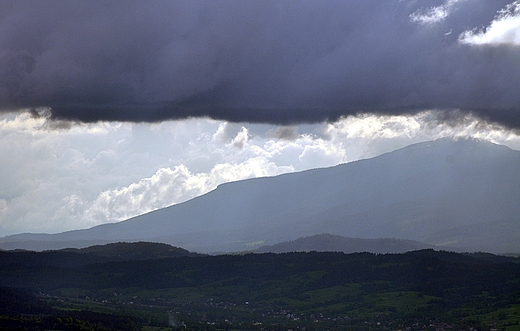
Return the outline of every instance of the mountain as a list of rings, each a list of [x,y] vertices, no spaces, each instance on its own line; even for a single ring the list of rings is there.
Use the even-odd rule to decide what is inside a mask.
[[[495,253],[520,253],[520,152],[484,141],[439,139],[435,141],[416,144],[377,157],[331,167],[264,178],[258,178],[223,184],[206,194],[182,203],[135,217],[125,221],[56,234],[24,234],[0,238],[0,247],[6,249],[22,248],[41,249],[90,246],[95,244],[122,241],[150,241],[167,243],[193,251],[204,252],[250,250],[258,247],[322,233],[328,233],[355,238],[395,238],[418,241],[448,249],[460,247],[469,251],[485,251]]]
[[[415,241],[389,238],[371,239],[349,238],[337,235],[327,234],[321,234],[312,236],[300,238],[295,240],[271,245],[262,246],[254,251],[256,253],[277,253],[300,252],[309,252],[313,251],[322,252],[335,252],[354,253],[358,252],[381,253],[403,253],[411,251],[435,248],[434,246]]]

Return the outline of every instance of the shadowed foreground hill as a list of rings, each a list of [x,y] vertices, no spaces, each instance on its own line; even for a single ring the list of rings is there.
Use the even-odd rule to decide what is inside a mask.
[[[322,233],[328,233],[354,238],[392,238],[414,240],[446,249],[457,247],[470,251],[484,251],[496,253],[520,253],[520,152],[484,141],[442,139],[435,141],[416,144],[373,158],[332,167],[271,177],[246,180],[221,185],[213,191],[183,203],[142,215],[122,222],[102,225],[90,229],[73,231],[50,235],[26,234],[0,238],[0,247],[9,249],[20,248],[42,249],[72,247],[83,247],[101,243],[124,241],[149,241],[166,243],[199,252],[240,251]]]
[[[480,254],[462,254],[430,250],[423,250],[401,254],[343,253],[331,252],[246,254],[100,262],[71,265],[70,261],[48,258],[57,252],[23,252],[34,254],[31,261],[21,252],[2,252],[0,271],[0,300],[0,329],[8,323],[14,329],[99,330],[96,324],[102,322],[110,330],[145,330],[144,326],[167,327],[185,322],[188,330],[265,330],[309,329],[318,331],[333,330],[442,330],[488,330],[492,328],[515,331],[520,311],[520,265],[517,258]],[[75,255],[80,261],[88,254],[76,252],[61,252]],[[82,328],[65,324],[79,324]],[[34,292],[38,297],[29,297]]]
[[[123,261],[137,261],[152,260],[168,258],[193,257],[203,256],[204,255],[190,252],[184,249],[161,243],[136,242],[134,243],[117,243],[93,246],[85,248],[79,249],[70,248],[58,250],[52,250],[40,252],[22,250],[8,251],[0,251],[0,267],[5,267],[12,264],[21,264],[29,266],[41,266],[45,265],[49,266],[72,267],[81,266],[90,264]]]
[[[198,256],[201,254],[192,253],[185,249],[162,243],[140,242],[127,243],[122,242],[103,245],[97,245],[79,249],[71,248],[60,250],[66,252],[74,252],[82,254],[92,255],[109,258],[113,260],[118,260],[122,261],[129,260],[141,260],[156,259],[189,256]]]

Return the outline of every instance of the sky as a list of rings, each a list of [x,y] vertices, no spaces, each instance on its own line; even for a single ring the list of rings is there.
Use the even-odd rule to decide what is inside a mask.
[[[417,142],[445,137],[484,139],[520,150],[520,1],[500,0],[447,0],[237,1],[0,1],[0,236],[23,232],[58,232],[122,220],[195,197],[225,182],[329,166],[371,157]]]

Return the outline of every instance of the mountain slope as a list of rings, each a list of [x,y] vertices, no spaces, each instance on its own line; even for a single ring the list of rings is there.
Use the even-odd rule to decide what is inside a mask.
[[[213,191],[183,203],[142,215],[119,223],[107,224],[84,230],[71,231],[52,235],[20,235],[0,239],[0,248],[11,248],[50,244],[54,248],[78,245],[88,246],[98,242],[133,241],[148,241],[163,242],[195,251],[231,251],[251,249],[256,243],[271,244],[325,232],[349,237],[368,238],[394,238],[415,240],[444,247],[460,247],[497,253],[520,252],[520,152],[501,146],[481,141],[441,139],[433,142],[420,143],[370,159],[358,161],[333,167],[283,175],[275,177],[259,178],[224,184]]]

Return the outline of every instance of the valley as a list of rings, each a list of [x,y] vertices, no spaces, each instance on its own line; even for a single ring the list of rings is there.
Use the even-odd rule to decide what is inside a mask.
[[[479,329],[518,330],[520,317],[520,261],[516,258],[479,253],[463,254],[428,249],[399,254],[345,253],[321,252],[242,254],[209,256],[201,255],[163,258],[151,247],[164,244],[120,244],[119,251],[141,252],[139,259],[111,259],[101,262],[108,254],[101,254],[103,247],[96,248],[95,252],[0,252],[0,287],[10,296],[3,296],[0,325],[32,325],[31,329],[45,329],[44,323],[55,323],[55,329],[100,330],[167,330],[178,329],[201,330],[401,330]],[[68,260],[63,258],[64,253],[74,255]],[[113,245],[106,245],[106,251],[113,251]]]

